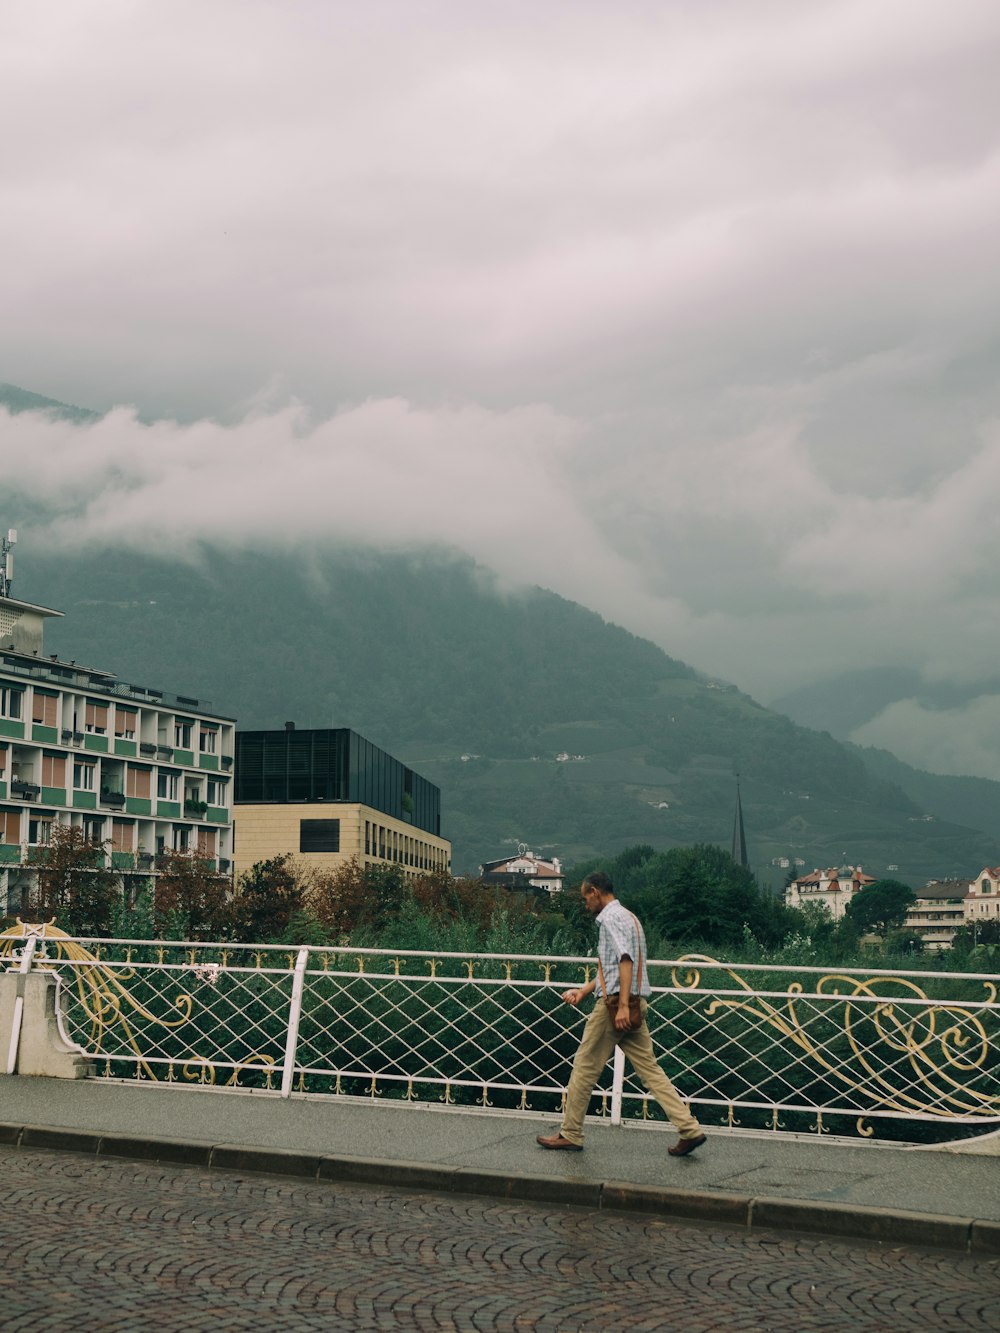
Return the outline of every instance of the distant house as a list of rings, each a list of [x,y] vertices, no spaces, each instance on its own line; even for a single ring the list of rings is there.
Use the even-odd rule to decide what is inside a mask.
[[[875,878],[864,873],[860,866],[845,865],[838,868],[815,869],[809,874],[793,881],[787,888],[785,894],[786,905],[793,908],[799,908],[810,902],[820,903],[836,921],[844,917],[847,905],[859,890],[876,882]]]
[[[938,952],[951,948],[958,928],[962,926],[965,919],[965,903],[971,884],[968,879],[952,879],[931,882],[916,891],[916,900],[906,913],[905,927],[920,935],[927,950]]]
[[[538,857],[532,852],[522,847],[516,856],[483,863],[479,868],[480,877],[485,884],[500,885],[508,888],[525,890],[532,889],[555,893],[563,889],[563,871],[558,857],[548,861]]]
[[[1000,919],[1000,867],[986,867],[970,883],[968,892],[964,900],[964,919],[967,924],[980,923]]]

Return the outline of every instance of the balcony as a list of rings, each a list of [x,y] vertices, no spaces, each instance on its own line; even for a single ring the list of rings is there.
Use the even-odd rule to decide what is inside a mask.
[[[20,796],[23,800],[30,801],[38,800],[41,791],[40,786],[32,782],[24,781],[13,777],[10,784],[10,792],[12,796]]]
[[[106,805],[120,810],[125,807],[126,799],[124,792],[102,787],[100,795],[101,804]]]
[[[140,742],[139,749],[140,753],[148,755],[155,755],[158,747],[154,744],[146,742]]]
[[[204,818],[207,812],[208,807],[206,802],[195,799],[185,799],[183,807],[185,815],[195,818]]]

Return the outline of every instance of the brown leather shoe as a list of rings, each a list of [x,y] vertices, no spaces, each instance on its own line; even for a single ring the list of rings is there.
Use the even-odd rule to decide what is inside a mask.
[[[703,1133],[691,1138],[679,1138],[677,1142],[667,1150],[669,1155],[676,1157],[681,1157],[689,1154],[706,1142],[706,1135]]]
[[[576,1144],[563,1137],[561,1133],[557,1133],[551,1136],[544,1136],[540,1135],[536,1137],[536,1143],[544,1148],[552,1150],[583,1151],[583,1145]]]

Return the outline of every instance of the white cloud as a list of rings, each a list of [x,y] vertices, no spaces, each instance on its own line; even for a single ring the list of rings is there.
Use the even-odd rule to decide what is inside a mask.
[[[912,699],[897,701],[852,734],[851,739],[861,745],[887,749],[912,765],[932,772],[997,779],[1000,774],[1000,695],[982,695],[963,708],[931,710]]]
[[[992,0],[813,0],[633,0],[494,4],[237,0],[144,5],[122,0],[9,4],[0,20],[0,115],[19,130],[5,146],[0,378],[88,407],[137,404],[82,432],[26,418],[1,423],[5,487],[58,504],[60,541],[114,538],[179,547],[209,536],[242,543],[265,527],[282,543],[317,536],[460,545],[513,580],[544,583],[659,641],[670,651],[765,696],[846,667],[903,661],[939,678],[985,679],[999,653],[992,578],[1000,414],[997,236],[1000,231],[1000,10]]]

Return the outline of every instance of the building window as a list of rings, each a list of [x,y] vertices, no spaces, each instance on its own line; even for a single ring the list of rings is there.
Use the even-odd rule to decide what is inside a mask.
[[[21,707],[22,691],[4,686],[0,686],[0,716],[18,720],[21,716]]]
[[[134,798],[148,800],[151,795],[151,770],[129,766],[126,777],[126,796]]]
[[[107,733],[109,708],[107,704],[87,701],[85,705],[85,732],[102,735]]]
[[[21,817],[19,812],[0,810],[0,843],[17,845],[20,841],[20,823]]]
[[[217,848],[217,831],[212,829],[198,831],[197,842],[198,856],[215,860]]]
[[[199,748],[202,753],[211,754],[216,754],[218,732],[215,728],[209,729],[202,725],[199,738]]]
[[[66,789],[66,760],[65,756],[43,753],[41,761],[41,769],[42,785],[48,787]]]
[[[192,723],[188,722],[176,722],[174,730],[174,748],[189,750],[191,746]]]
[[[115,713],[115,738],[126,740],[134,740],[136,733],[136,724],[137,714],[136,710],[116,706]]]
[[[190,829],[185,826],[174,826],[173,833],[173,850],[181,852],[187,852],[190,847]]]
[[[300,853],[340,852],[340,819],[307,820],[300,820]]]
[[[102,818],[96,817],[85,817],[82,824],[84,836],[87,841],[94,844],[99,844],[103,842],[104,836],[104,822]]]
[[[31,818],[29,822],[29,831],[28,842],[33,845],[49,845],[51,838],[51,831],[53,820],[49,818]]]
[[[55,696],[43,694],[36,690],[33,692],[32,707],[32,719],[34,723],[52,728],[57,727],[57,709],[58,701]]]
[[[111,841],[112,851],[129,852],[134,851],[135,843],[135,826],[131,821],[113,820]]]
[[[981,882],[980,889],[983,894],[990,894],[992,888],[990,880],[985,877]]]
[[[96,765],[82,762],[75,762],[73,769],[73,783],[74,789],[84,791],[93,791],[95,787],[95,773]]]
[[[223,780],[209,779],[206,782],[206,801],[209,806],[225,807],[227,794],[227,782]]]
[[[157,792],[158,798],[174,801],[178,800],[178,774],[161,770],[157,774]]]

